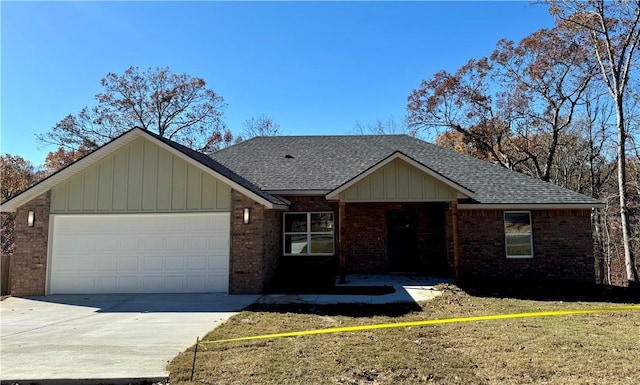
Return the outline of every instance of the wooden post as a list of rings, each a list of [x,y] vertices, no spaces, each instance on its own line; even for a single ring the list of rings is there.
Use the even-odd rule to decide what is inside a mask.
[[[456,280],[460,279],[459,263],[460,257],[459,248],[458,225],[458,220],[457,201],[450,202],[450,206],[452,218],[452,233],[453,243],[454,265],[454,276]]]
[[[192,366],[190,380],[192,383],[193,379],[195,369],[196,361],[196,360],[198,349],[199,341],[199,337],[197,337],[195,346],[194,351]]]
[[[346,267],[345,242],[344,218],[345,216],[345,202],[340,200],[339,205],[338,221],[339,223],[339,240],[338,238],[339,246],[339,265],[340,283],[342,284],[346,283]]]

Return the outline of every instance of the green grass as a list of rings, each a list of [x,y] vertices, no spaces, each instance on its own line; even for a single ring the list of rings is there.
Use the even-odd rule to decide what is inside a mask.
[[[180,354],[168,366],[172,384],[471,384],[637,384],[640,377],[640,311],[619,312],[464,323],[419,327],[399,328],[206,345],[206,350],[198,352],[194,382],[189,382],[193,354],[192,350]],[[580,297],[550,298],[550,292],[533,299],[516,291],[511,298],[503,298],[504,292],[470,287],[465,291],[455,286],[441,286],[444,294],[436,299],[419,305],[279,306],[254,306],[234,317],[204,338],[208,340],[311,329],[505,313],[619,306],[627,302],[639,302],[633,297],[604,297],[595,302],[575,301]]]

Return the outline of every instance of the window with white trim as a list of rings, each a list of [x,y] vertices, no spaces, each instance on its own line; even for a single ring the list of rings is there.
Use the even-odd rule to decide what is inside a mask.
[[[334,255],[334,216],[332,212],[303,212],[301,213],[284,213],[284,255]]]
[[[505,240],[506,256],[508,258],[533,258],[533,243],[531,219],[531,213],[527,211],[523,212],[504,212],[504,219]]]

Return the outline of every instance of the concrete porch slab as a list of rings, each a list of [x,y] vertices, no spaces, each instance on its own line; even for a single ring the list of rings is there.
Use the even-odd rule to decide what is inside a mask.
[[[256,302],[264,304],[314,304],[318,305],[339,304],[387,304],[416,303],[430,300],[442,294],[435,286],[440,283],[451,283],[452,279],[447,278],[407,275],[369,275],[358,274],[347,276],[347,283],[339,284],[339,278],[336,278],[336,286],[391,286],[395,287],[395,292],[383,295],[348,295],[326,294],[272,294],[264,295]]]

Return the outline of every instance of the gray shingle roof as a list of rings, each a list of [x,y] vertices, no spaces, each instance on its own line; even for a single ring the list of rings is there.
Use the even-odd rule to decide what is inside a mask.
[[[544,182],[490,163],[457,153],[405,135],[363,135],[359,136],[309,136],[257,137],[212,154],[213,159],[263,190],[270,191],[293,190],[334,190],[395,152],[399,151],[436,172],[473,192],[476,202],[487,204],[601,204],[597,200],[550,183]]]
[[[152,136],[209,168],[228,178],[243,187],[272,203],[278,205],[286,205],[286,202],[262,190],[250,181],[216,161],[210,157],[204,154],[194,150],[149,131],[145,132]]]

